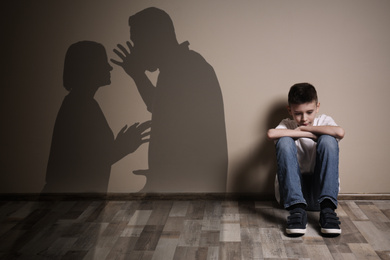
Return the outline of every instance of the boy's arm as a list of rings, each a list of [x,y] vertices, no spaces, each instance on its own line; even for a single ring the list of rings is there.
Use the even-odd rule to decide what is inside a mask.
[[[345,133],[344,129],[339,126],[334,126],[326,125],[324,126],[301,126],[297,128],[297,129],[301,130],[299,131],[310,132],[315,135],[325,135],[323,134],[329,135],[341,140],[344,137]]]
[[[268,138],[272,140],[278,139],[282,137],[290,137],[295,139],[302,138],[310,138],[316,140],[319,135],[324,135],[324,134],[332,136],[339,139],[343,138],[345,133],[343,128],[336,126],[301,126],[294,129],[269,129],[267,133]]]
[[[267,137],[272,140],[275,140],[284,137],[290,137],[295,139],[302,138],[306,138],[317,139],[317,135],[314,134],[308,131],[303,131],[297,128],[295,129],[269,129],[267,133]]]

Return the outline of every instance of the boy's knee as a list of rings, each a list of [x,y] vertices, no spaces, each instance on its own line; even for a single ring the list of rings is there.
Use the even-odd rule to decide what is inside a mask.
[[[276,146],[279,147],[288,147],[292,145],[295,145],[295,142],[293,138],[289,137],[282,137],[277,141]]]
[[[290,137],[282,137],[277,141],[276,146],[277,151],[281,152],[282,151],[287,151],[285,152],[291,151],[296,147],[294,139]]]
[[[318,147],[324,149],[332,149],[330,150],[338,149],[338,142],[336,138],[332,136],[328,135],[322,135],[318,138],[317,145]]]

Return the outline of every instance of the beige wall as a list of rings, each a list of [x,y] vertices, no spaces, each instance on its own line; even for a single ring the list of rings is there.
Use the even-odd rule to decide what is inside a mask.
[[[110,57],[115,57],[111,50],[129,38],[127,20],[130,15],[150,6],[161,8],[171,15],[179,42],[189,40],[191,49],[200,53],[214,68],[221,86],[224,102],[229,158],[228,191],[262,192],[271,193],[275,168],[272,144],[265,140],[265,131],[281,118],[280,106],[284,106],[288,89],[292,84],[305,81],[314,84],[318,91],[321,104],[320,112],[330,115],[346,130],[346,138],[341,141],[340,172],[342,193],[390,193],[390,182],[388,162],[390,152],[389,125],[386,115],[390,93],[390,0],[361,1],[313,1],[309,0],[291,1],[234,1],[230,0],[202,1],[175,0],[164,1],[19,1],[1,9],[7,21],[3,23],[2,50],[6,52],[2,57],[1,112],[1,160],[0,193],[40,192],[44,183],[54,121],[66,91],[62,87],[62,74],[64,55],[70,44],[82,40],[91,40],[103,43]],[[112,73],[112,84],[99,90],[96,97],[114,133],[118,132],[123,125],[150,118],[134,84],[120,68],[116,67]],[[147,145],[138,150],[113,166],[108,192],[138,192],[145,184],[145,177],[133,175],[131,171],[147,168]],[[150,75],[154,81],[156,75]]]

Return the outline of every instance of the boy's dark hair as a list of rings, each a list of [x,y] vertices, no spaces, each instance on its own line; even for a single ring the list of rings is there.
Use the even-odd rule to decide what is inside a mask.
[[[291,104],[302,104],[314,101],[317,103],[318,99],[316,90],[313,85],[312,85],[308,83],[297,83],[292,86],[288,94],[288,103]]]

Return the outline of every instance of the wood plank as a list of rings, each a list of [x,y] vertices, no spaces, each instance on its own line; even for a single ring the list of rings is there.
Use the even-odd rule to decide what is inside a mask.
[[[282,235],[279,229],[271,228],[261,228],[259,229],[260,233],[260,236],[263,254],[264,258],[287,258],[287,254],[286,251],[281,235]]]
[[[128,226],[144,226],[148,223],[150,215],[152,214],[152,210],[136,210],[134,214],[130,219],[128,223]]]
[[[188,201],[175,201],[173,204],[171,209],[169,213],[169,217],[182,217],[186,216],[188,208],[189,208],[190,202]]]
[[[361,204],[357,203],[357,204],[371,222],[376,223],[389,223],[390,221],[388,217],[375,205],[371,204]]]
[[[102,203],[100,202],[92,201],[94,202],[90,202],[87,208],[77,219],[77,221],[82,222],[87,222],[87,221],[91,222],[96,215],[94,215],[96,211],[97,210],[98,210]]]
[[[257,215],[255,216],[258,220],[258,224],[260,228],[274,228],[285,227],[287,221],[287,217],[289,214],[287,210],[281,209],[263,208],[265,209],[262,209],[257,211]]]
[[[204,213],[204,219],[209,219],[220,218],[220,217],[222,213],[222,205],[221,201],[207,201],[205,202]]]
[[[238,209],[240,214],[252,214],[256,212],[255,205],[255,201],[239,201],[238,204]]]
[[[219,260],[219,246],[211,246],[213,247],[208,247],[207,258],[207,260]]]
[[[223,213],[222,216],[220,216],[221,223],[239,223],[240,221],[240,214],[236,213]]]
[[[91,203],[91,201],[74,201],[74,203],[72,207],[61,217],[61,219],[74,220],[75,220],[80,217],[80,216],[88,207]]]
[[[88,222],[92,222],[97,221],[97,220],[99,216],[105,208],[108,203],[108,201],[95,201],[90,205],[93,206],[94,206],[94,210],[91,212],[86,220]]]
[[[227,200],[229,201],[223,201],[221,202],[222,210],[222,214],[239,214],[239,206],[238,201],[233,201]]]
[[[284,247],[286,251],[286,254],[288,258],[296,258],[294,259],[301,258],[309,258],[309,253],[308,253],[306,245],[301,241],[299,240],[285,240],[284,243]]]
[[[368,220],[368,218],[364,213],[354,201],[346,201],[345,204],[347,207],[343,206],[344,210],[348,213],[348,215],[353,221],[358,220]]]
[[[202,229],[201,233],[199,245],[201,247],[207,247],[218,246],[220,241],[220,231],[203,231]]]
[[[136,243],[138,239],[137,237],[119,237],[115,242],[114,246],[111,248],[110,252],[106,258],[109,259],[120,259],[133,251]]]
[[[241,228],[241,259],[243,260],[260,259],[264,259],[262,250],[260,233],[259,228],[258,228],[253,227],[249,228],[245,227],[247,228]]]
[[[390,251],[390,232],[385,232],[387,231],[380,230],[370,221],[354,221],[355,226],[357,227],[360,232],[365,238],[373,249],[377,251]]]
[[[26,212],[25,208],[29,209],[28,210],[28,214],[27,215],[31,212],[30,208],[31,208],[30,204],[35,204],[34,202],[18,201],[10,201],[8,202],[4,201],[0,208],[0,221],[3,222],[5,218],[6,219],[10,218],[11,215],[20,209],[22,209],[22,211]],[[17,220],[20,220],[20,218],[17,218]]]
[[[184,223],[184,228],[181,233],[178,246],[186,247],[193,246],[199,246],[200,242],[201,233],[202,227],[202,220],[185,220]]]
[[[154,226],[146,225],[140,235],[134,247],[135,250],[140,251],[151,251],[155,250],[161,235],[162,234],[163,226]]]
[[[262,215],[260,214],[240,214],[240,224],[241,228],[248,228],[257,227],[257,228],[261,227],[260,224],[261,219],[260,221]]]
[[[84,259],[84,258],[88,252],[89,251],[68,251],[62,256],[61,260],[80,260]]]
[[[240,260],[241,258],[241,243],[239,242],[221,242],[220,244],[219,255],[219,259],[222,260]]]
[[[351,249],[351,250],[356,258],[356,259],[367,260],[376,260],[380,259],[379,257],[374,250],[369,244],[361,243],[351,243],[353,244],[348,244]]]
[[[76,251],[83,250],[90,250],[96,243],[97,238],[103,233],[105,229],[108,225],[108,223],[90,223],[88,228],[85,232],[81,234],[73,245],[71,250],[78,250]]]
[[[147,225],[157,226],[161,225],[165,225],[165,223],[168,217],[172,207],[173,202],[169,201],[156,201],[154,202],[153,203],[153,209],[147,223]]]
[[[348,217],[342,217],[340,218],[341,224],[340,226],[342,230],[342,232],[341,236],[334,238],[327,238],[326,241],[327,242],[335,244],[336,243],[367,243],[365,237],[361,234],[359,230],[354,223],[349,217],[349,214]]]
[[[124,202],[120,201],[107,201],[109,202],[105,203],[104,207],[96,217],[97,218],[93,221],[96,222],[111,222],[119,210],[121,210],[122,206],[123,206]],[[94,212],[97,213],[98,211]]]
[[[62,224],[49,225],[45,227],[38,230],[29,230],[28,233],[23,236],[23,238],[29,238],[23,242],[20,241],[13,246],[20,246],[19,252],[24,255],[35,255],[45,251],[58,239],[60,238],[64,231],[69,227],[69,223],[60,223]],[[72,239],[71,236],[67,238]]]
[[[381,259],[386,259],[386,260],[390,259],[390,251],[376,251],[376,253],[380,258]]]
[[[182,259],[191,260],[207,260],[207,256],[208,248],[202,247],[192,247],[188,246],[184,247],[182,246],[178,246],[176,249],[175,254],[173,258],[173,260],[184,260]]]
[[[186,217],[189,219],[198,220],[203,219],[204,215],[205,207],[205,201],[192,201],[189,206]]]
[[[217,218],[204,218],[202,221],[202,230],[207,231],[218,231],[220,230],[221,222],[221,218],[219,217]]]
[[[332,254],[330,252],[327,246],[325,245],[307,245],[306,248],[307,251],[310,259],[332,260],[333,260]]]
[[[178,245],[179,237],[180,233],[168,233],[170,234],[165,233],[164,232],[159,240],[155,250],[153,254],[152,260],[156,260],[165,259],[169,260],[174,258],[175,253],[177,245]]]
[[[163,231],[179,231],[183,230],[184,226],[185,217],[169,217],[165,223]]]
[[[334,243],[326,243],[326,241],[329,239],[325,239],[325,242],[328,248],[334,259],[344,259],[344,257],[349,257],[353,256],[353,254],[348,244],[342,243],[332,244]]]
[[[220,241],[223,242],[239,242],[241,241],[240,230],[240,224],[238,223],[221,223],[220,237]]]

